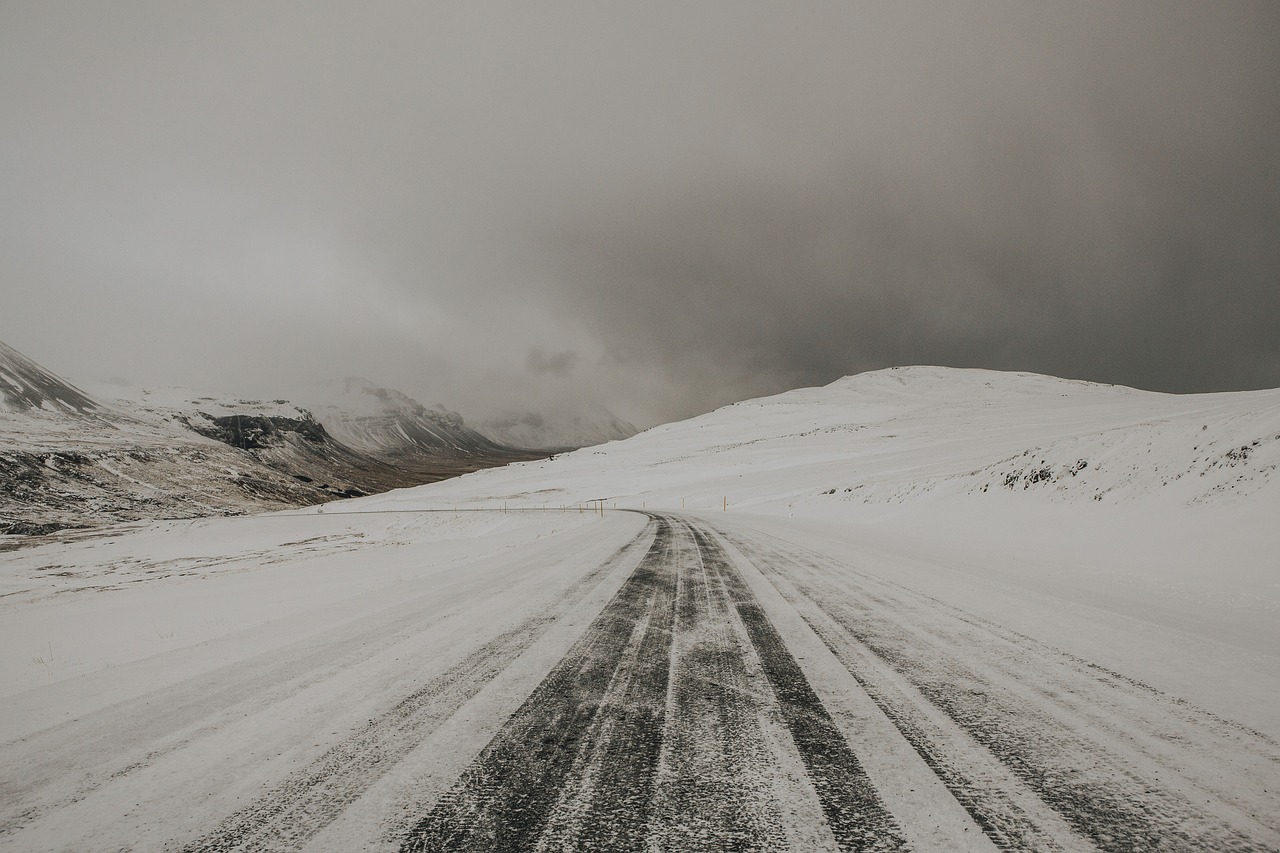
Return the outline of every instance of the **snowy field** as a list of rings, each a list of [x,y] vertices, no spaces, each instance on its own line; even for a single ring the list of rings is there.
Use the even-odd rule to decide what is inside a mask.
[[[703,849],[772,850],[1280,850],[1280,391],[1174,396],[1018,374],[905,367],[739,404],[623,441],[408,490],[274,515],[132,525],[0,553],[0,848],[8,850]]]

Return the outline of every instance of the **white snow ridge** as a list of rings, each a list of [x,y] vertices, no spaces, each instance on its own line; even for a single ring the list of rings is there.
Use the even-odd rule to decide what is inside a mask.
[[[1179,851],[1280,849],[1280,478],[1280,390],[1175,396],[1019,373],[907,366],[737,404],[619,441],[385,494],[265,515],[140,523],[0,552],[0,850],[936,850]],[[381,408],[343,426],[352,445],[383,442]],[[446,412],[421,411],[422,433],[447,426]],[[25,378],[0,376],[0,385],[29,396]]]

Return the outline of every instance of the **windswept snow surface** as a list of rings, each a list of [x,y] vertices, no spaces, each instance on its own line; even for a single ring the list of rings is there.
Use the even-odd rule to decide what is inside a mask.
[[[208,850],[700,849],[711,850],[1280,850],[1280,484],[1280,391],[1173,396],[1032,375],[905,367],[744,403],[602,446],[383,495],[268,516],[133,525],[0,555],[0,849]]]

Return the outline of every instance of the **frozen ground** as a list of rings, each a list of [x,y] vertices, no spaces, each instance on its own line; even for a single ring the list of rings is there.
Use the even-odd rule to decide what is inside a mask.
[[[1018,374],[912,368],[879,372],[732,407],[601,447],[380,496],[269,516],[140,525],[0,554],[0,849],[111,849],[443,849],[1280,850],[1280,531],[1280,392],[1175,397]]]

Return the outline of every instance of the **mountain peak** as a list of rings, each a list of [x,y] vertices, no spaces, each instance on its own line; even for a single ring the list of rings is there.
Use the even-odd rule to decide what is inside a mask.
[[[28,412],[34,410],[91,416],[103,413],[103,407],[89,395],[52,373],[4,343],[0,341],[0,407],[11,412]]]

